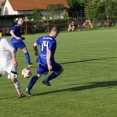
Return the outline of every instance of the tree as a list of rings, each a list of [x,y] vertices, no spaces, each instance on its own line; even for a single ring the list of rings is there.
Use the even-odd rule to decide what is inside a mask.
[[[60,16],[61,11],[63,11],[64,7],[62,4],[55,4],[57,5],[53,4],[49,4],[46,9],[48,15],[49,13],[50,15],[52,18],[52,19],[56,19],[60,17],[57,16]]]
[[[36,24],[39,24],[41,19],[42,19],[42,16],[39,9],[35,8],[34,7],[32,16],[29,17],[30,21],[32,18],[33,20]]]
[[[69,16],[72,17],[73,17],[73,16],[77,18],[78,17],[84,17],[84,9],[87,2],[87,0],[67,0],[68,5],[69,3],[70,9],[67,11],[69,12]]]
[[[100,20],[100,19],[104,18],[103,21],[105,18],[105,16],[108,21],[108,18],[115,19],[113,18],[117,18],[117,1],[115,0],[102,0],[104,1],[100,0],[92,0],[92,2],[87,4],[85,8],[85,13],[88,19],[89,18],[91,20],[96,20],[96,19]]]
[[[78,17],[80,16],[79,14],[81,10],[83,13],[84,11],[83,15],[81,15],[82,16],[84,16],[90,19],[91,20],[97,20],[95,19],[101,20],[106,18],[106,19],[110,18],[111,19],[116,19],[117,17],[117,0],[67,0],[68,3],[70,7],[71,8],[67,11],[69,11],[69,16],[71,16],[72,17],[75,12],[75,15],[73,16]]]
[[[117,1],[115,0],[105,0],[104,2],[106,15],[111,19],[116,19],[117,17]]]
[[[103,11],[104,8],[103,8],[101,4],[103,4],[98,0],[92,0],[92,3],[87,3],[86,7],[85,8],[85,12],[87,19],[94,20],[96,20],[98,15],[101,11]]]

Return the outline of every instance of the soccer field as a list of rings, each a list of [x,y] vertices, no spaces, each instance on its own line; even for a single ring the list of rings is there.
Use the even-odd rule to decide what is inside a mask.
[[[33,96],[29,98],[30,97],[25,97],[21,99],[17,98],[17,93],[11,81],[7,79],[7,74],[3,77],[0,78],[0,117],[117,117],[117,29],[104,29],[106,30],[89,31],[61,32],[57,38],[57,47],[55,55],[55,60],[63,66],[64,72],[60,76],[55,79],[51,81],[52,86],[48,87],[42,84],[41,82],[46,76],[41,77],[37,82],[31,91]],[[28,67],[24,56],[20,49],[17,54],[17,60],[19,65],[18,68],[18,80],[20,81],[22,89],[25,95],[25,90],[31,78],[26,79],[21,76],[21,72],[23,68]],[[34,35],[25,35],[26,39],[25,42],[29,51],[32,61],[32,63],[35,63],[36,58],[34,55],[33,47],[32,46],[35,40],[39,37],[46,34],[36,34]],[[36,67],[31,68],[34,76],[36,72]],[[11,37],[6,37],[9,39]]]

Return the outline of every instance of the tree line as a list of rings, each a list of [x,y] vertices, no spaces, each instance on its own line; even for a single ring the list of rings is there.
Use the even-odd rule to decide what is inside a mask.
[[[69,9],[65,9],[65,7],[61,4],[53,5],[55,4],[49,4],[46,9],[46,13],[47,13],[45,17],[48,18],[46,17],[51,17],[52,19],[52,20],[56,19],[60,19],[56,17],[61,16],[59,15],[61,11],[64,11],[64,18],[67,19],[69,17],[77,19],[80,17],[82,17],[86,19],[88,19],[92,21],[99,20],[116,20],[117,18],[117,0],[66,0],[68,4],[70,7]],[[36,22],[40,22],[41,18],[42,20],[42,14],[41,16],[40,10],[35,8],[33,11],[33,15],[29,18],[31,19],[31,18]]]
[[[69,14],[72,18],[74,14],[74,17],[77,17],[78,14],[77,13],[81,11],[83,12],[84,17],[86,17],[88,19],[92,20],[96,20],[113,19],[113,20],[117,19],[117,0],[67,0],[68,3],[70,7],[70,9],[68,9]]]

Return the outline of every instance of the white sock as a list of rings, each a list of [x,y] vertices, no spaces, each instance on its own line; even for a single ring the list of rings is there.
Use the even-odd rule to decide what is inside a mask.
[[[14,84],[16,89],[18,93],[22,93],[20,85],[20,83],[18,82]]]

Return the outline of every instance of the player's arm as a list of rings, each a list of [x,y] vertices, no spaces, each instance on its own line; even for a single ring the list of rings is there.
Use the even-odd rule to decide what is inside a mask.
[[[47,56],[46,60],[47,59],[48,70],[51,71],[52,69],[51,60],[52,56],[52,52],[55,51],[56,47],[56,42],[51,42],[48,46],[47,54],[46,58]]]
[[[38,56],[39,54],[37,47],[39,45],[35,42],[33,45],[33,48],[35,52],[35,56]]]
[[[12,55],[13,65],[16,67],[18,65],[16,59],[16,52],[14,51],[13,50]]]
[[[51,71],[52,70],[51,59],[51,55],[52,55],[50,50],[47,50],[47,60],[48,70]]]
[[[14,34],[14,30],[12,30],[11,29],[10,34],[18,40],[22,39],[20,38],[22,37],[18,37]]]
[[[21,40],[21,37],[17,37],[14,32],[16,30],[19,28],[16,24],[12,29],[11,28],[10,34],[18,40]]]

